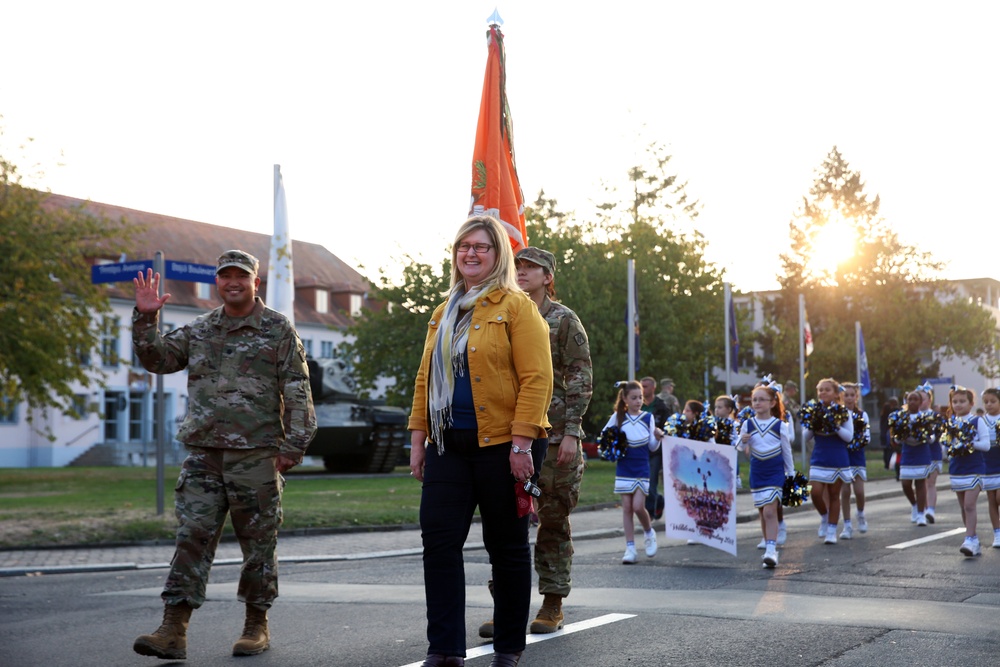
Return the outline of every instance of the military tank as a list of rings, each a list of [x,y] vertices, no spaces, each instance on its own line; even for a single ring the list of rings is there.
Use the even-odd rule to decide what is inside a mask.
[[[407,413],[404,409],[385,405],[382,401],[360,399],[356,385],[342,359],[308,359],[311,387],[318,427],[316,435],[306,451],[307,456],[321,457],[328,471],[340,473],[387,473],[393,470],[407,442]]]

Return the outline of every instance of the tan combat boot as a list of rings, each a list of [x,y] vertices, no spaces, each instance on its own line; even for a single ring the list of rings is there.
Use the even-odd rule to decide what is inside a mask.
[[[186,632],[193,609],[186,601],[178,604],[165,604],[162,624],[152,634],[139,636],[134,642],[133,649],[138,654],[166,659],[179,660],[186,659]]]
[[[247,656],[261,653],[269,648],[269,634],[267,618],[267,612],[247,603],[246,608],[246,619],[241,638],[234,643],[232,652],[233,656]]]
[[[555,594],[545,594],[543,603],[530,627],[530,633],[536,633],[543,634],[555,632],[563,627],[562,596]]]

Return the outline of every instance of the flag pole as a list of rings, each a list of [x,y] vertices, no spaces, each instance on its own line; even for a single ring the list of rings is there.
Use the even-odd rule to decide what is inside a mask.
[[[724,282],[724,334],[723,339],[725,342],[724,350],[725,358],[726,396],[732,396],[731,381],[731,374],[732,370],[731,363],[731,355],[732,343],[730,333],[731,329],[730,314],[730,305],[732,297],[730,282]]]
[[[635,340],[635,321],[636,317],[635,306],[635,277],[634,260],[630,258],[627,262],[627,284],[628,282],[627,295],[628,302],[627,309],[628,366],[628,379],[631,381],[635,380],[635,361],[636,357]]]
[[[799,294],[798,299],[798,303],[799,325],[798,329],[799,335],[799,383],[801,395],[800,400],[804,403],[807,399],[806,395],[805,374],[805,303],[804,294]],[[801,441],[801,464],[804,471],[806,467],[806,445],[804,436]]]
[[[856,358],[856,378],[855,382],[861,383],[861,326],[860,321],[855,321],[855,328]],[[859,399],[860,397],[860,386],[859,388]]]

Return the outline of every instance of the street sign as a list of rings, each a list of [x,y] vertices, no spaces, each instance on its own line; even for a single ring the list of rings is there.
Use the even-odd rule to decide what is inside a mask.
[[[165,276],[167,279],[192,282],[200,282],[204,283],[215,284],[217,266],[167,260],[165,270]]]
[[[96,265],[91,267],[91,280],[92,284],[119,282],[130,282],[136,277],[139,272],[143,272],[153,268],[153,260],[137,260],[127,262]]]

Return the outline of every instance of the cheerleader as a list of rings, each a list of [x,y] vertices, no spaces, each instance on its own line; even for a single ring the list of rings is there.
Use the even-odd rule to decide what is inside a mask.
[[[821,519],[818,535],[828,544],[837,544],[837,526],[841,509],[841,488],[844,482],[851,482],[850,463],[847,445],[853,438],[854,430],[853,423],[842,403],[842,388],[833,378],[824,378],[817,385],[817,400],[811,401],[803,407],[803,441],[814,439],[814,446],[810,462],[809,477],[812,488],[813,503]]]
[[[746,453],[750,460],[750,485],[755,507],[759,513],[762,533],[765,541],[765,552],[762,558],[763,568],[773,568],[778,564],[777,543],[778,530],[777,509],[780,505],[785,478],[794,475],[791,447],[786,430],[783,425],[784,410],[779,392],[775,388],[774,382],[768,384],[759,384],[752,390],[751,405],[755,415],[741,422],[738,450]]]
[[[652,558],[657,552],[656,536],[651,524],[650,516],[645,506],[645,498],[649,491],[649,478],[650,474],[649,453],[660,448],[659,438],[663,436],[654,425],[651,413],[643,412],[642,388],[639,382],[629,381],[620,388],[615,407],[615,411],[604,428],[616,427],[627,437],[628,447],[626,454],[617,460],[614,492],[621,495],[626,549],[622,559],[622,564],[634,564],[637,559],[634,537],[634,517],[638,518],[644,530],[646,556]]]
[[[715,443],[735,446],[734,433],[738,428],[737,407],[736,397],[727,395],[721,395],[714,400],[714,414],[716,422],[716,430]],[[739,456],[736,460],[736,489],[742,489],[742,481],[739,470]]]
[[[860,386],[856,383],[844,383],[844,404],[850,412],[854,427],[854,436],[848,446],[848,451],[852,481],[850,484],[844,484],[841,493],[841,504],[844,520],[844,528],[839,539],[852,539],[853,530],[850,512],[850,497],[853,486],[857,508],[858,530],[862,533],[867,532],[868,527],[864,511],[865,505],[865,483],[867,479],[866,462],[866,448],[870,441],[870,423],[866,412],[859,407]]]
[[[984,454],[985,464],[985,473],[983,479],[983,487],[987,495],[987,504],[994,535],[992,548],[1000,548],[1000,502],[997,497],[1000,492],[1000,446],[998,446],[998,426],[1000,426],[1000,389],[994,388],[989,388],[983,391],[982,399],[985,413],[981,418],[986,424],[991,444],[990,450]]]
[[[958,386],[952,386],[949,395],[949,406],[953,416],[943,424],[943,440],[948,441],[949,467],[951,487],[956,493],[967,535],[959,551],[967,557],[981,556],[981,546],[976,532],[977,522],[977,502],[986,468],[983,452],[988,452],[991,446],[987,423],[984,419],[970,415],[975,399],[975,394],[972,390]]]
[[[935,523],[935,512],[937,496],[937,489],[936,485],[939,474],[943,472],[943,454],[939,438],[935,437],[929,444],[931,462],[927,479],[927,505],[925,514],[927,523],[931,524]],[[934,431],[939,433],[943,424],[943,420],[937,411],[933,410],[933,388],[930,384],[926,383],[916,388],[922,397],[921,411],[931,416],[934,420]]]
[[[899,476],[904,494],[911,504],[911,522],[919,526],[926,526],[927,479],[931,466],[930,441],[936,439],[932,429],[933,415],[920,409],[925,399],[921,391],[915,390],[906,395],[906,407],[892,413],[889,418],[890,432],[894,442],[899,445]]]

